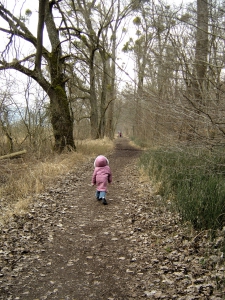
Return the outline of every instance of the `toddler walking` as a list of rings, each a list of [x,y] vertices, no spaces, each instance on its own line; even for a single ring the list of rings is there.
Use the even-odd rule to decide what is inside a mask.
[[[108,183],[111,183],[112,181],[112,175],[111,170],[109,166],[109,162],[107,158],[105,156],[101,155],[100,155],[98,156],[97,156],[94,162],[94,166],[95,168],[92,177],[92,184],[93,186],[96,185],[96,197],[98,201],[102,200],[103,205],[107,205],[106,197],[107,187]]]

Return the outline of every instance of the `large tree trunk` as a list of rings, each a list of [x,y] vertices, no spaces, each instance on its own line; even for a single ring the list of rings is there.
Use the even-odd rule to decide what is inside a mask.
[[[60,152],[67,146],[70,148],[76,149],[75,148],[73,137],[73,123],[69,107],[69,103],[66,92],[65,85],[66,78],[63,72],[64,66],[62,58],[62,54],[61,45],[59,37],[59,33],[55,25],[54,20],[52,14],[52,4],[47,1],[46,3],[45,22],[52,48],[51,56],[48,56],[49,68],[51,79],[51,84],[50,88],[46,91],[50,98],[50,106],[51,120],[54,134],[55,142],[55,150]]]
[[[61,85],[58,85],[53,88],[52,86],[48,91],[48,93],[50,100],[50,104],[51,120],[55,141],[55,147],[54,147],[57,152],[61,152],[65,147],[74,149],[73,128],[73,123],[72,118],[70,114],[69,106],[67,96],[65,91],[65,87]]]

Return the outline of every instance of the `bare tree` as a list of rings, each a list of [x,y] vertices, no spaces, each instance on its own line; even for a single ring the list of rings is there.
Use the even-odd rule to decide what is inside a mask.
[[[6,22],[8,26],[0,28],[0,31],[10,36],[9,42],[2,54],[2,58],[0,61],[0,70],[13,69],[22,73],[33,79],[42,87],[49,97],[50,101],[50,108],[51,122],[53,129],[55,141],[55,150],[60,152],[67,146],[75,148],[73,137],[73,121],[70,113],[69,104],[66,92],[66,83],[68,79],[65,75],[64,71],[65,67],[64,66],[66,57],[63,57],[62,50],[62,42],[59,36],[59,31],[54,20],[53,7],[59,11],[59,1],[39,0],[39,19],[37,33],[37,37],[34,36],[22,20],[21,18],[18,18],[1,3],[0,4],[0,18]],[[32,54],[26,56],[25,52],[18,58],[18,51],[14,51],[15,55],[12,61],[7,60],[7,53],[11,50],[13,54],[13,39],[16,43],[17,39],[22,39],[32,45],[34,50]],[[44,25],[45,24],[51,46],[51,52],[44,47],[42,42]],[[43,67],[44,62],[47,66],[48,73],[44,72]],[[33,68],[27,68],[27,62],[33,63]]]
[[[70,72],[75,80],[73,82],[77,89],[82,93],[84,97],[90,101],[90,116],[91,134],[92,138],[101,138],[108,134],[112,139],[114,134],[113,113],[113,107],[116,97],[116,80],[115,76],[116,68],[116,49],[118,45],[117,34],[122,21],[132,9],[129,3],[122,6],[120,1],[111,0],[106,2],[101,0],[88,2],[84,1],[71,1],[67,2],[65,11],[69,11],[67,18],[67,24],[64,29],[64,33],[67,38],[71,40],[71,51],[74,65],[78,67],[79,72],[75,73],[70,67]]]

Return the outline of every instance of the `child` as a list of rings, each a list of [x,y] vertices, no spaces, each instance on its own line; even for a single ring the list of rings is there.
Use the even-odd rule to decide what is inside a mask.
[[[105,156],[101,155],[98,155],[94,162],[94,166],[95,168],[92,177],[92,185],[96,185],[96,196],[97,200],[102,200],[103,205],[107,205],[106,196],[107,188],[107,184],[112,182],[112,174],[109,166],[109,162],[107,158]]]

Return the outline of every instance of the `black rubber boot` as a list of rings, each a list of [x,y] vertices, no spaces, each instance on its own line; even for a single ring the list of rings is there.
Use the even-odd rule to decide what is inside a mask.
[[[105,206],[106,205],[108,204],[105,198],[102,198],[102,202]]]

